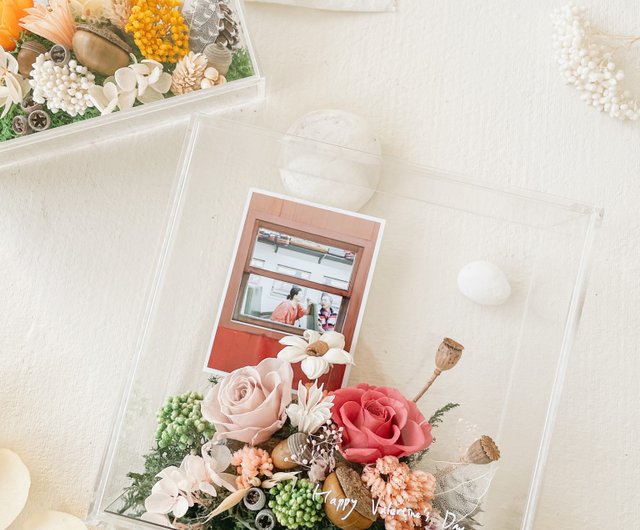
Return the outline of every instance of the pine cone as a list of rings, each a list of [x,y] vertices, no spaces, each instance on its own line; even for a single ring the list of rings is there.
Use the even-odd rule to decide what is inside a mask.
[[[189,12],[184,14],[190,28],[189,45],[191,50],[202,52],[207,45],[212,43],[221,44],[231,50],[237,47],[240,39],[239,25],[235,18],[235,14],[228,4],[228,0],[195,0]]]
[[[204,78],[204,74],[208,64],[207,58],[203,54],[190,52],[187,56],[183,57],[176,65],[175,69],[172,75],[172,80],[171,91],[176,95],[188,93],[197,90],[201,89],[201,83]]]

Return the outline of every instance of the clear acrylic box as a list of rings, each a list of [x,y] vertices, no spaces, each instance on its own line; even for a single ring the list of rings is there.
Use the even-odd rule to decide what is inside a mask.
[[[120,134],[125,134],[129,131],[144,128],[148,129],[170,121],[188,120],[193,112],[215,112],[249,104],[264,97],[265,79],[258,63],[257,55],[251,39],[245,13],[243,0],[228,0],[238,23],[240,39],[240,48],[245,51],[250,63],[252,74],[203,90],[198,90],[188,93],[137,106],[125,111],[117,111],[110,114],[91,118],[0,142],[0,165],[11,164],[32,156],[35,149],[55,152],[70,145],[81,145],[87,142],[87,133],[91,131],[91,139],[96,140]],[[184,0],[184,9],[186,13],[195,0]]]
[[[88,521],[109,529],[159,528],[127,512],[119,513],[128,472],[140,471],[144,455],[154,444],[155,413],[169,396],[188,391],[206,392],[210,374],[203,370],[233,254],[248,191],[252,188],[286,194],[281,179],[283,147],[297,146],[340,166],[381,167],[379,187],[360,213],[385,219],[386,225],[360,332],[349,384],[365,382],[396,387],[412,397],[433,372],[434,353],[443,336],[453,337],[466,346],[457,368],[441,375],[420,405],[426,417],[447,402],[461,403],[438,428],[429,458],[435,462],[450,462],[457,454],[456,444],[471,431],[493,436],[502,452],[478,519],[489,530],[532,530],[556,413],[586,290],[590,256],[602,213],[598,208],[523,190],[502,190],[476,184],[445,172],[230,121],[199,115],[192,120],[175,186],[175,194],[139,344],[112,433]],[[461,267],[479,258],[498,264],[510,281],[513,293],[505,304],[493,307],[477,305],[460,294],[455,280]],[[340,185],[341,173],[323,175],[327,192]]]

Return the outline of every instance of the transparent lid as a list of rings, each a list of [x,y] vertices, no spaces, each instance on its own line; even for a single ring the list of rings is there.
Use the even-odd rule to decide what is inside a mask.
[[[451,337],[466,347],[456,368],[442,373],[419,404],[426,418],[448,402],[460,403],[434,431],[436,439],[423,466],[433,469],[457,462],[468,440],[487,433],[498,443],[502,457],[492,468],[477,520],[491,530],[533,529],[537,500],[559,399],[584,296],[592,242],[602,214],[599,209],[558,198],[517,190],[501,190],[473,183],[438,170],[199,114],[192,121],[175,187],[175,194],[146,318],[120,412],[104,462],[89,521],[108,523],[114,528],[154,528],[126,503],[127,473],[141,471],[145,455],[154,445],[155,413],[169,396],[189,391],[205,392],[209,386],[207,363],[232,270],[250,190],[257,189],[279,197],[295,190],[318,204],[365,203],[357,215],[369,220],[384,220],[384,228],[361,313],[357,317],[355,364],[349,375],[349,384],[366,383],[399,388],[409,398],[417,394],[434,371],[434,355],[443,337]],[[333,254],[320,279],[309,276],[307,281],[325,282],[335,296],[351,282],[350,242],[327,241],[269,226],[256,228],[253,237],[267,245],[291,245],[290,250],[315,256]],[[466,264],[483,259],[500,267],[511,285],[511,296],[502,305],[480,305],[463,296],[457,286],[458,273]],[[303,275],[304,268],[285,263],[277,274]],[[262,287],[286,294],[289,284],[279,275],[282,285],[266,284]],[[255,249],[250,266],[269,268]],[[333,300],[339,315],[340,302]],[[252,307],[243,297],[244,308]]]

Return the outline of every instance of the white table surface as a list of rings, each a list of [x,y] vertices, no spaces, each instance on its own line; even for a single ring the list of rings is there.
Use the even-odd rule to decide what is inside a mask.
[[[247,119],[283,130],[304,112],[321,108],[340,108],[364,115],[379,132],[385,152],[499,186],[518,186],[604,206],[605,210],[579,335],[575,346],[547,472],[537,529],[637,528],[640,488],[636,485],[640,466],[638,407],[640,280],[640,124],[619,123],[585,106],[573,91],[562,84],[552,57],[549,13],[562,2],[401,0],[396,14],[345,14],[254,4],[247,6],[249,22],[268,82],[267,99],[259,108],[242,112]],[[184,124],[104,145],[91,143],[56,161],[38,159],[37,148],[30,162],[0,170],[0,446],[17,450],[32,471],[33,484],[27,509],[11,529],[18,530],[27,515],[45,509],[57,509],[85,516],[130,353],[140,327],[135,318],[143,304],[144,281],[153,262],[157,235],[184,132]],[[605,3],[588,1],[601,27],[615,33],[640,33],[640,3],[630,0]],[[628,60],[629,80],[640,95],[637,49]]]

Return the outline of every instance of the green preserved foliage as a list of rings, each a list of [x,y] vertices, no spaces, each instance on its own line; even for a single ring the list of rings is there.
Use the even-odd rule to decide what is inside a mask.
[[[254,73],[249,53],[244,49],[240,49],[234,53],[231,64],[227,73],[226,78],[228,81],[232,81],[252,76]]]
[[[323,497],[319,495],[314,495],[315,484],[307,479],[302,479],[297,481],[280,482],[270,490],[270,499],[268,504],[280,524],[289,529],[296,529],[302,527],[313,528],[324,518],[323,505]]]
[[[213,425],[204,419],[201,412],[202,395],[195,392],[189,392],[181,395],[170,397],[162,408],[157,412],[158,428],[156,432],[156,438],[157,446],[161,449],[171,447],[185,452],[194,449],[199,449],[204,440],[210,440],[215,431]]]

